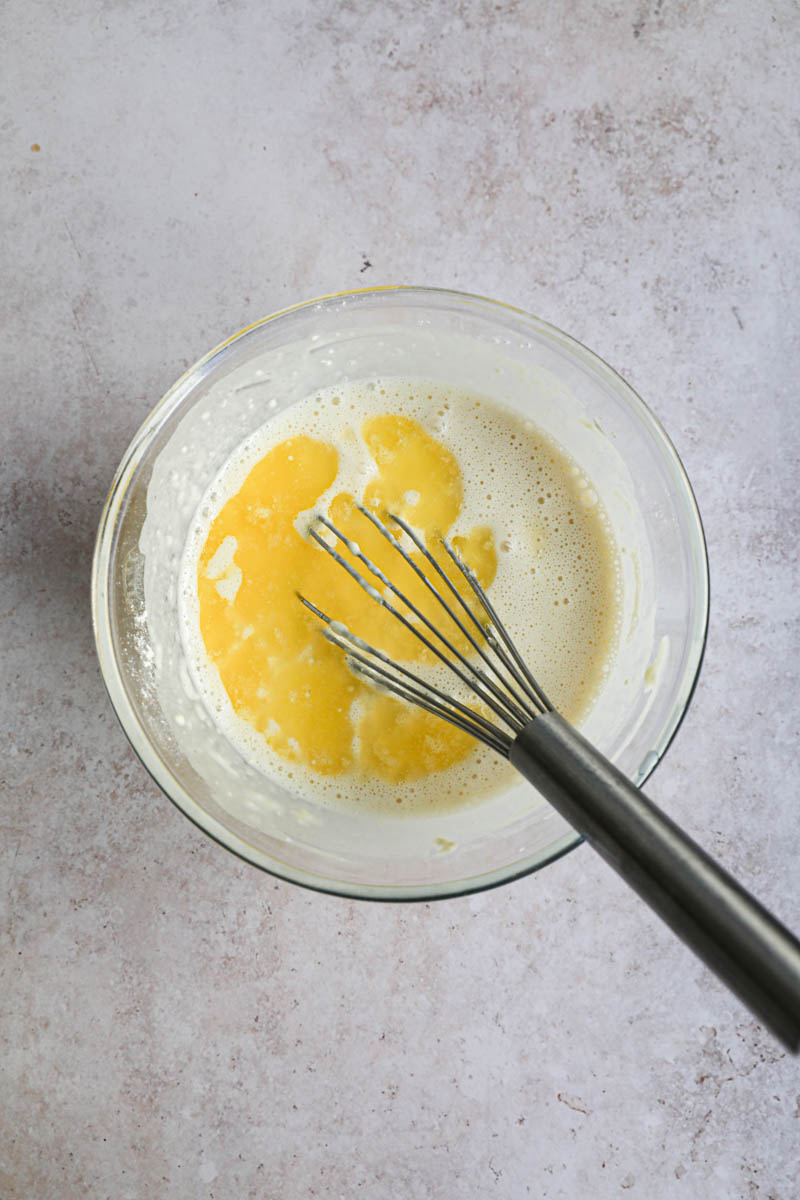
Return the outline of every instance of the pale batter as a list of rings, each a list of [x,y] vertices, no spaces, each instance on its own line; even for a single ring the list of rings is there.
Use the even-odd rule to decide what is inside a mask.
[[[182,567],[182,615],[189,660],[207,706],[230,741],[265,772],[326,803],[445,809],[475,801],[506,784],[509,767],[439,719],[375,691],[352,675],[341,652],[324,641],[317,621],[296,601],[299,590],[357,633],[397,658],[429,671],[431,656],[306,536],[313,513],[324,512],[437,621],[443,619],[423,588],[354,505],[357,500],[378,513],[397,512],[423,534],[432,552],[446,533],[479,577],[534,672],[560,711],[579,724],[599,690],[617,639],[618,557],[602,505],[578,466],[529,422],[480,397],[415,381],[377,380],[319,392],[268,423],[231,458],[206,494],[190,535]]]

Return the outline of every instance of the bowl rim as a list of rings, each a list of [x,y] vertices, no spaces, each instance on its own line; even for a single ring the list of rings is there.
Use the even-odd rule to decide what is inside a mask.
[[[202,356],[177,379],[147,414],[122,456],[100,516],[91,568],[91,611],[96,650],[106,691],[126,738],[150,777],[173,804],[203,833],[238,858],[275,877],[313,891],[345,898],[389,902],[426,901],[472,894],[521,879],[558,860],[585,840],[576,830],[569,830],[546,850],[480,874],[445,882],[398,885],[367,884],[315,874],[268,855],[225,827],[198,804],[155,751],[135,713],[117,665],[109,615],[107,581],[118,516],[127,490],[147,446],[186,396],[226,354],[228,348],[261,327],[299,311],[351,298],[390,293],[445,297],[507,311],[529,323],[539,333],[609,380],[615,391],[644,422],[671,462],[686,505],[686,527],[690,530],[696,568],[697,611],[690,655],[682,679],[683,700],[678,693],[657,750],[651,753],[636,786],[642,786],[663,759],[682,724],[695,693],[707,645],[710,604],[710,579],[705,531],[692,487],[680,456],[662,424],[636,390],[598,354],[551,323],[523,309],[485,295],[447,288],[401,284],[391,284],[333,292],[287,306],[244,326]]]

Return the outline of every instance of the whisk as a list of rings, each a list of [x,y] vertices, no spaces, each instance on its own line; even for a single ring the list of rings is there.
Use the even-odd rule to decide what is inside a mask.
[[[468,586],[459,588],[413,527],[400,516],[386,512],[384,520],[365,506],[356,506],[411,569],[464,638],[471,651],[466,654],[362,550],[324,515],[315,516],[308,535],[467,687],[480,702],[479,711],[368,643],[301,594],[298,599],[324,624],[324,636],[343,651],[352,672],[380,689],[431,712],[504,756],[603,857],[795,1055],[800,1049],[800,943],[795,937],[554,709],[521,656],[473,571],[445,537],[439,541],[454,571]],[[430,570],[423,570],[404,546],[403,538],[422,556]],[[351,558],[345,558],[337,546],[346,548]]]

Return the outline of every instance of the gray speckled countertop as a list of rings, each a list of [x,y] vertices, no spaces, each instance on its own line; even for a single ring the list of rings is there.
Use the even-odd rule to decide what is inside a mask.
[[[491,893],[429,906],[377,907],[312,895],[266,877],[209,842],[154,787],[128,748],[105,696],[93,650],[87,587],[94,531],[115,466],[146,412],[188,363],[251,319],[314,294],[366,284],[408,282],[465,288],[517,303],[573,333],[615,365],[655,408],[683,456],[706,523],[712,571],[712,622],[704,671],[687,721],[648,789],[793,927],[800,926],[798,762],[798,152],[800,12],[792,1],[577,3],[195,0],[11,0],[3,6],[0,56],[4,231],[2,239],[2,785],[0,889],[0,1196],[4,1198],[425,1198],[498,1197],[793,1200],[799,1195],[800,1071],[782,1051],[585,846],[536,876]]]

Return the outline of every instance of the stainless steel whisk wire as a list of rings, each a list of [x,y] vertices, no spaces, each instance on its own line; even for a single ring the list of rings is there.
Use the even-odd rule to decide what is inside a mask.
[[[325,515],[317,516],[315,524],[324,526],[382,586],[398,599],[441,644],[434,643],[359,571],[311,526],[308,535],[354,578],[374,601],[387,610],[470,689],[517,735],[534,716],[552,710],[552,706],[522,660],[473,571],[443,536],[439,541],[487,614],[482,622],[425,543],[404,519],[391,513],[387,517],[401,529],[447,587],[480,638],[487,644],[499,661],[494,661],[431,579],[378,516],[362,505],[355,505],[413,571],[464,636],[489,671],[470,661],[361,549],[358,543],[341,532]],[[474,710],[402,666],[334,620],[300,594],[300,601],[325,623],[327,640],[343,649],[353,670],[397,695],[439,715],[507,757],[513,738]]]
[[[480,606],[480,616],[414,528],[400,516],[387,512],[385,521],[364,505],[354,505],[407,564],[466,640],[479,661],[471,661],[385,572],[323,514],[316,515],[308,531],[310,538],[339,564],[359,586],[448,668],[498,721],[493,720],[356,635],[306,597],[298,594],[303,606],[323,622],[325,638],[344,653],[352,671],[367,682],[450,723],[510,761],[734,992],[793,1054],[800,1050],[800,941],[558,713],[532,675],[472,569],[443,535],[438,542]],[[432,570],[430,577],[385,522],[397,527]],[[343,546],[363,571],[335,548]],[[318,532],[322,527],[336,540],[333,544]]]

